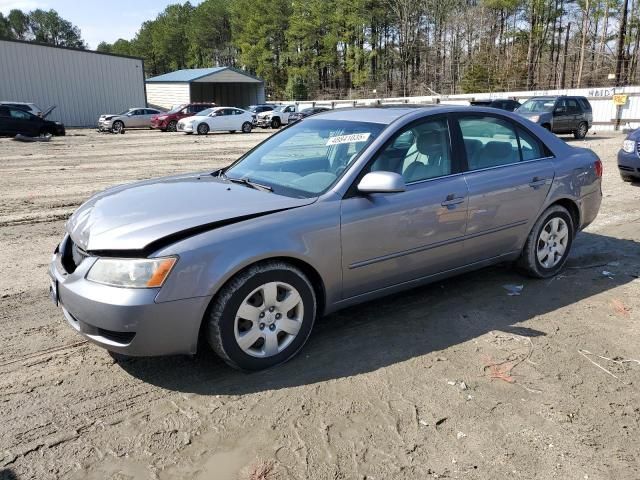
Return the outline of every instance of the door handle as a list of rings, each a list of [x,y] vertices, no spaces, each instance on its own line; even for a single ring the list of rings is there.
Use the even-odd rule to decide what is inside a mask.
[[[462,197],[457,197],[456,198],[454,194],[449,194],[446,198],[446,200],[441,203],[441,206],[446,207],[450,209],[456,208],[457,205],[464,202],[466,198]]]
[[[535,189],[539,188],[547,183],[547,179],[546,178],[542,178],[535,176],[529,184],[529,186]]]

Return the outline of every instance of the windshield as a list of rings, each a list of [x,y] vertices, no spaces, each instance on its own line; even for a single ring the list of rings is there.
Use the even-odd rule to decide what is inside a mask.
[[[516,110],[519,112],[551,112],[553,109],[555,103],[555,99],[529,99]]]
[[[385,125],[371,123],[348,121],[311,119],[287,128],[258,146],[225,171],[225,175],[232,178],[244,178],[271,187],[275,193],[297,197],[309,197],[318,196],[332,186],[341,175],[357,158],[362,150],[374,140],[383,129]]]
[[[183,104],[176,106],[170,110],[167,114],[172,114],[177,113],[185,107],[185,105]]]
[[[273,110],[276,112],[283,112],[286,107],[287,109],[287,105],[282,105],[277,107]]]

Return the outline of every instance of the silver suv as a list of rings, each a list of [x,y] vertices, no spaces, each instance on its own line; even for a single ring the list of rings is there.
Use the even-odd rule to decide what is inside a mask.
[[[577,96],[545,96],[543,97],[534,97],[528,100],[517,109],[516,112],[528,119],[557,134],[565,134],[572,133],[576,139],[580,139],[584,138],[591,127],[593,119],[592,112],[592,108],[589,102],[585,97]]]

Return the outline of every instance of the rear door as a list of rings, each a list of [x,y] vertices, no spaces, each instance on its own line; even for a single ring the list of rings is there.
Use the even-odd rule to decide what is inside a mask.
[[[8,107],[0,106],[0,135],[14,135],[16,132],[15,127],[15,123],[13,119],[10,114],[10,110]]]
[[[486,114],[456,114],[461,137],[465,146],[468,168],[464,175],[469,191],[469,205],[464,252],[466,263],[472,263],[495,257],[518,250],[529,231],[549,191],[554,175],[554,166],[547,149],[536,137],[521,126],[503,117]]]
[[[567,98],[565,100],[567,107],[568,130],[573,130],[577,129],[578,125],[582,120],[582,111],[576,99],[574,98]]]
[[[553,112],[553,124],[552,128],[553,132],[561,133],[570,131],[572,129],[573,119],[573,115],[569,112],[566,99],[561,99],[556,102]]]
[[[34,136],[39,134],[42,123],[41,119],[23,110],[15,108],[11,108],[9,111],[9,115],[11,119],[11,124],[15,134],[19,134],[17,133]]]

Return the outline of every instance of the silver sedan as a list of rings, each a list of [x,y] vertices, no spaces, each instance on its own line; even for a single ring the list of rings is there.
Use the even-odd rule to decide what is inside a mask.
[[[566,263],[575,235],[596,218],[601,202],[602,163],[591,150],[569,146],[546,130],[514,114],[493,109],[459,107],[338,109],[307,118],[270,137],[230,166],[220,170],[146,181],[109,189],[92,197],[72,215],[50,265],[51,293],[73,330],[106,349],[130,355],[195,354],[200,334],[230,366],[248,370],[262,369],[286,361],[303,347],[317,317],[357,303],[500,262],[515,262],[525,274],[542,279],[556,275]]]
[[[109,131],[115,133],[121,133],[127,128],[151,128],[151,118],[163,112],[153,108],[131,108],[119,114],[105,114],[100,116],[98,120],[98,131]]]

